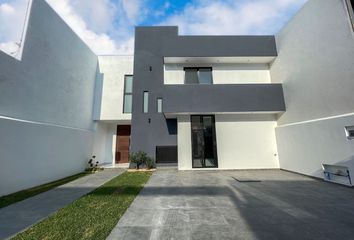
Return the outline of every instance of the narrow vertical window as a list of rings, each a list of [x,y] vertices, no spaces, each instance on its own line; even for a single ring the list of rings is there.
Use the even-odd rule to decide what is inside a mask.
[[[157,101],[157,111],[158,113],[162,113],[163,109],[162,110],[163,106],[162,98],[158,98]]]
[[[143,96],[143,111],[144,113],[148,113],[148,108],[149,98],[148,100],[149,96],[149,92],[148,91],[144,91]]]
[[[133,76],[131,75],[126,75],[124,81],[124,92],[123,109],[123,113],[131,113],[132,111],[132,99],[133,81]]]

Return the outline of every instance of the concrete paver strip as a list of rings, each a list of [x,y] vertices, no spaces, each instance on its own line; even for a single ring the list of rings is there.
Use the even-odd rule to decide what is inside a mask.
[[[90,192],[105,183],[124,172],[126,170],[120,169],[105,169],[104,171],[89,175],[78,179],[48,191],[22,201],[0,209],[0,239],[5,239],[15,235],[31,226],[69,204],[84,195]]]

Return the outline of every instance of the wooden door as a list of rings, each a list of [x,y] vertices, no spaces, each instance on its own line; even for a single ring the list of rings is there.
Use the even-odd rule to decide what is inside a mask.
[[[118,125],[117,127],[116,146],[116,151],[115,162],[118,163],[128,163],[129,161],[129,152],[130,142],[131,126],[129,125]]]

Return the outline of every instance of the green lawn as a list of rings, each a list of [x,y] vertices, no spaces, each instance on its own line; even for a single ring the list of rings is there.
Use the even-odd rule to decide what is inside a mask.
[[[60,240],[65,239],[106,239],[106,238],[133,201],[150,177],[152,173],[142,172],[126,172],[115,178],[88,194],[80,198],[69,205],[63,208],[48,218],[30,228],[24,232],[17,235],[12,239],[56,239]]]
[[[31,197],[59,186],[77,179],[84,176],[85,176],[91,173],[88,173],[84,172],[71,176],[52,182],[38,186],[28,189],[24,190],[1,197],[0,198],[0,208],[2,208],[25,199]]]

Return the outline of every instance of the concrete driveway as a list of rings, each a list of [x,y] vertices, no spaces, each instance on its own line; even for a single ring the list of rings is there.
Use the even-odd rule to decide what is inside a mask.
[[[249,171],[193,171],[159,170],[151,178],[148,183],[127,211],[111,234],[108,239],[255,239],[354,239],[354,193],[353,189],[323,182],[299,175],[279,170]],[[260,182],[238,182],[235,178],[239,180],[260,180]]]

